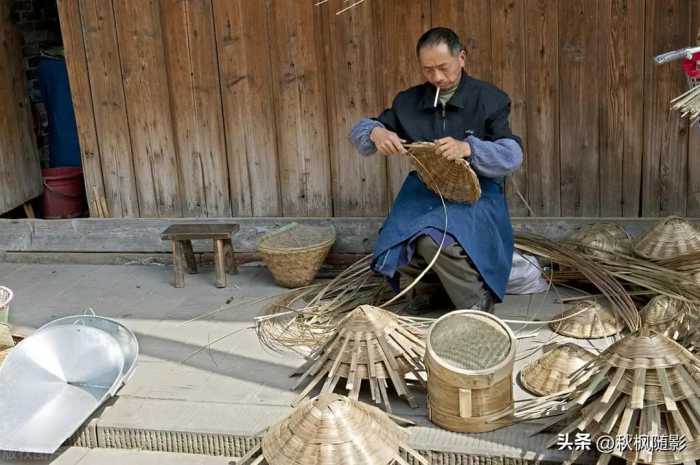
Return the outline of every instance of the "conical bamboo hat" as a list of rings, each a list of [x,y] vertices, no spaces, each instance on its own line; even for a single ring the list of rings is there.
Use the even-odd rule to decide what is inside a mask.
[[[629,254],[632,250],[632,244],[630,235],[619,225],[611,223],[596,223],[582,228],[571,236],[570,240],[578,243],[586,247],[586,251],[597,256],[608,256],[612,253],[623,254]]]
[[[700,370],[700,362],[685,348],[662,334],[650,334],[644,331],[626,336],[612,345],[579,373],[587,372],[588,379],[577,386],[576,391],[571,394],[568,408],[573,414],[569,424],[561,433],[569,433],[578,430],[590,433],[594,443],[600,435],[625,436],[645,436],[674,435],[687,439],[687,449],[677,453],[633,446],[630,450],[615,450],[611,454],[637,463],[656,464],[687,463],[700,459],[700,388],[695,377]],[[567,463],[572,463],[579,455],[577,451]]]
[[[520,377],[523,387],[535,395],[543,396],[566,390],[570,387],[570,376],[596,357],[593,353],[573,343],[564,344],[553,344],[546,348],[543,356],[532,362],[521,370]]]
[[[435,144],[431,142],[420,142],[403,145],[418,161],[412,159],[412,163],[421,179],[431,191],[441,194],[445,199],[450,201],[471,203],[479,199],[481,192],[480,184],[477,176],[470,166],[467,160],[462,159],[456,160],[449,160],[440,155],[435,154]]]
[[[425,350],[425,345],[420,331],[416,329],[414,320],[409,317],[403,317],[371,305],[361,305],[351,312],[341,324],[337,332],[320,350],[313,354],[301,369],[305,371],[297,385],[309,382],[295,402],[299,402],[323,381],[322,392],[333,392],[340,379],[346,379],[345,388],[353,400],[358,398],[363,381],[369,385],[372,399],[377,403],[383,402],[388,411],[391,411],[387,389],[391,384],[399,395],[404,397],[413,408],[417,406],[404,379],[407,373],[413,373],[422,383],[424,367],[422,360]],[[310,376],[314,377],[309,381],[305,380]]]
[[[665,334],[671,338],[676,339],[686,333],[690,330],[688,314],[691,310],[690,305],[680,300],[663,295],[659,295],[650,300],[640,311],[640,315],[644,326],[653,332]]]
[[[640,238],[635,245],[633,250],[640,256],[653,260],[657,260],[668,259],[700,251],[700,236],[697,230],[693,225],[683,218],[675,217],[669,217],[659,222],[649,231]]]
[[[557,333],[569,337],[590,339],[611,336],[621,332],[625,325],[623,321],[619,319],[607,303],[605,305],[598,300],[587,300],[576,303],[562,313],[554,317],[555,320],[567,317],[566,319],[556,322],[550,324],[551,329]]]

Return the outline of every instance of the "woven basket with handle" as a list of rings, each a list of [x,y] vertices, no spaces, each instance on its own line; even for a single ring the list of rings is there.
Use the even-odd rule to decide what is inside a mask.
[[[284,287],[291,288],[306,286],[312,282],[335,241],[336,235],[334,226],[320,227],[291,223],[263,236],[257,243],[257,251],[279,285]]]
[[[419,142],[403,145],[417,160],[411,160],[420,178],[430,190],[437,194],[441,194],[446,200],[465,203],[471,203],[479,199],[481,195],[481,187],[477,176],[465,159],[449,160],[435,153],[435,144],[431,142]]]
[[[513,393],[513,366],[515,358],[515,338],[512,331],[507,325],[491,314],[475,310],[459,310],[443,316],[431,326],[427,339],[425,364],[428,375],[428,396],[429,418],[436,424],[451,431],[472,433],[490,431],[511,424],[514,406]]]

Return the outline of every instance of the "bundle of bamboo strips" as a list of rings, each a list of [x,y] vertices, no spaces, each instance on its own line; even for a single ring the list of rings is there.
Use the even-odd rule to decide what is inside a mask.
[[[679,96],[671,100],[671,110],[680,112],[682,118],[688,117],[692,126],[700,120],[700,86],[697,86],[690,89]]]

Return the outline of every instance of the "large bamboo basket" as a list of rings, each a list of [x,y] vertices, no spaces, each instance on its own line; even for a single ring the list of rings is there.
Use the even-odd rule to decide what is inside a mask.
[[[420,178],[430,190],[437,194],[441,194],[445,199],[456,202],[471,203],[479,199],[481,195],[481,187],[477,176],[465,159],[449,160],[440,155],[435,154],[435,144],[431,142],[418,142],[403,145],[417,160],[411,160]]]
[[[514,334],[508,326],[493,315],[478,310],[461,310],[445,314],[430,327],[426,345],[425,365],[428,375],[428,407],[430,420],[444,428],[452,431],[473,433],[491,431],[511,424],[514,407],[513,394],[513,367],[516,349]]]
[[[258,242],[257,251],[279,285],[283,287],[292,288],[302,287],[308,285],[312,282],[335,241],[336,235],[334,226],[323,227],[304,225],[296,223],[291,223],[263,236]]]

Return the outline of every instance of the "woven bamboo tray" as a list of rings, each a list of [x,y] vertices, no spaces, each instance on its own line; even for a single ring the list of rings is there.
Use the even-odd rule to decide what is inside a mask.
[[[490,431],[512,424],[512,414],[514,409],[513,390],[513,367],[516,349],[516,341],[512,331],[507,325],[491,314],[475,310],[459,310],[445,315],[436,321],[431,327],[427,338],[425,364],[428,375],[428,408],[431,421],[450,431],[475,433]]]
[[[334,226],[323,227],[304,225],[296,223],[291,223],[263,236],[257,243],[257,252],[271,272],[275,280],[280,286],[290,288],[304,287],[312,282],[335,241],[336,235]]]
[[[465,203],[471,203],[479,199],[481,195],[481,187],[477,176],[465,159],[449,160],[440,155],[435,154],[435,144],[431,142],[419,142],[403,145],[418,161],[412,159],[412,163],[421,179],[432,192],[440,194],[447,200]]]
[[[402,457],[402,452],[406,454],[410,463],[428,465],[428,461],[407,445],[408,433],[397,425],[384,413],[376,408],[348,398],[334,394],[323,394],[314,399],[307,400],[298,407],[286,418],[269,428],[264,435],[260,445],[256,447],[238,461],[238,465],[384,465],[405,465],[409,464]]]

